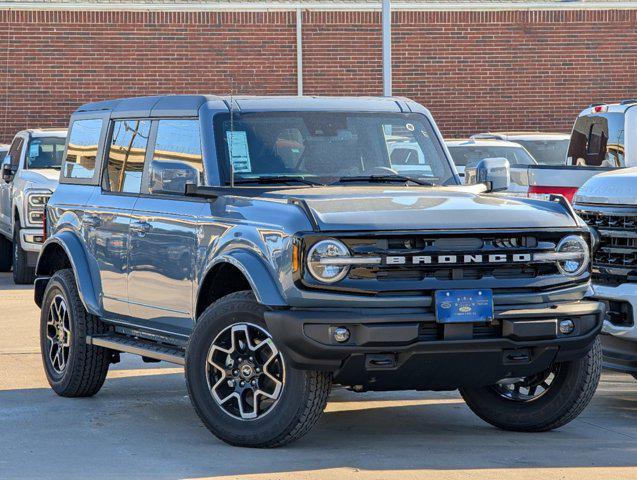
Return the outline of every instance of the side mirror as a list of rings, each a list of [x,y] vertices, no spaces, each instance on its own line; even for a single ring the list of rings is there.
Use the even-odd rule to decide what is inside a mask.
[[[3,180],[7,183],[10,183],[13,179],[15,172],[12,167],[10,163],[3,163],[2,165],[2,169],[1,171]]]
[[[510,178],[510,166],[507,158],[486,158],[479,161],[474,165],[468,165],[465,169],[465,184],[472,185],[482,183],[487,184],[487,191],[494,192],[506,190],[509,188]]]
[[[153,162],[153,168],[150,175],[149,184],[149,191],[152,193],[165,193],[184,194],[186,189],[187,184],[199,185],[199,171],[184,162],[174,161],[176,162]]]

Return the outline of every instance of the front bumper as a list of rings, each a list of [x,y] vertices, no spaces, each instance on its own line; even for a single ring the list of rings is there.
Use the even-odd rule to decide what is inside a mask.
[[[555,361],[569,361],[585,355],[601,328],[604,315],[604,304],[593,301],[580,301],[517,309],[498,306],[493,324],[463,324],[447,325],[437,324],[433,312],[420,309],[357,309],[273,310],[265,313],[266,323],[277,344],[281,346],[289,362],[297,368],[333,372],[336,383],[372,390],[423,389],[453,389],[463,386],[481,386],[494,384],[504,378],[525,377],[545,370]],[[333,339],[333,330],[338,327],[347,327],[351,334],[348,341],[340,344]],[[568,335],[558,333],[558,323],[564,319],[572,319],[576,329]]]
[[[21,228],[20,231],[20,241],[21,247],[24,251],[29,252],[39,253],[42,247],[43,241],[43,232],[41,227],[40,229],[34,228]]]
[[[614,370],[629,373],[637,373],[637,322],[633,321],[633,325],[619,325],[611,323],[607,318],[603,324],[602,344],[604,353],[604,367]],[[617,286],[593,285],[595,299],[625,302],[631,305],[634,320],[637,315],[637,283],[626,283]]]

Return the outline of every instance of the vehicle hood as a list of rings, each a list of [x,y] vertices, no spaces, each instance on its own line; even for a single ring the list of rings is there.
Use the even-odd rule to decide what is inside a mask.
[[[477,187],[398,187],[378,186],[366,187],[345,186],[341,187],[323,187],[283,190],[267,193],[268,197],[297,198],[305,200],[321,230],[354,230],[494,229],[545,228],[574,227],[578,224],[559,203],[522,198],[508,197],[504,195],[476,194]]]
[[[574,201],[578,203],[606,204],[625,205],[637,205],[637,168],[627,168],[603,173],[595,176],[588,180],[577,192]]]
[[[60,171],[53,169],[31,169],[29,170],[23,170],[20,174],[22,180],[26,182],[31,183],[33,188],[43,188],[53,190],[57,187],[59,181]]]

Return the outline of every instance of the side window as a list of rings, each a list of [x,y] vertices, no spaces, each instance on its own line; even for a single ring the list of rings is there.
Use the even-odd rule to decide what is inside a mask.
[[[68,178],[83,179],[90,179],[94,177],[96,160],[100,135],[103,123],[102,119],[89,119],[87,120],[78,120],[72,123],[66,154],[66,160],[64,166],[64,177]]]
[[[150,193],[167,193],[184,194],[186,184],[200,185],[203,180],[203,168],[201,142],[199,124],[198,120],[167,120],[159,120],[153,157],[149,170],[149,180],[148,184]]]
[[[104,189],[113,192],[138,193],[140,192],[145,157],[151,122],[147,120],[124,120],[114,122],[108,156],[108,162],[103,181]]]
[[[17,137],[12,143],[9,151],[7,155],[10,157],[10,164],[14,169],[18,167],[19,159],[20,161],[20,156],[24,142],[23,138]]]

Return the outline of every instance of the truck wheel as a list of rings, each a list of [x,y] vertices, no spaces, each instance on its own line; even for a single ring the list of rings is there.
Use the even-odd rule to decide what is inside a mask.
[[[108,349],[87,344],[86,336],[107,332],[107,327],[97,318],[87,313],[80,299],[72,271],[67,269],[56,272],[48,282],[41,310],[40,331],[40,341],[42,358],[47,379],[52,388],[58,395],[66,397],[88,397],[97,393],[104,383],[113,353]]]
[[[547,431],[561,427],[577,417],[589,403],[598,385],[602,368],[602,355],[601,342],[598,337],[587,355],[577,360],[555,364],[546,372],[526,378],[521,382],[477,388],[461,388],[460,393],[471,410],[486,422],[505,430],[534,432]]]
[[[12,246],[12,242],[10,241],[1,234],[0,235],[0,272],[6,272],[10,271],[12,264],[13,257]]]
[[[13,278],[15,284],[33,284],[35,277],[35,270],[33,267],[29,267],[27,261],[27,253],[22,249],[20,241],[20,231],[18,225],[16,225],[13,240]]]
[[[252,292],[242,291],[225,296],[206,309],[199,319],[189,342],[186,359],[186,380],[190,398],[197,413],[205,425],[215,436],[232,445],[247,447],[278,447],[300,438],[315,424],[325,407],[331,386],[331,375],[323,372],[297,370],[287,363],[284,354],[278,349],[268,331],[263,318],[264,307],[257,303]]]

